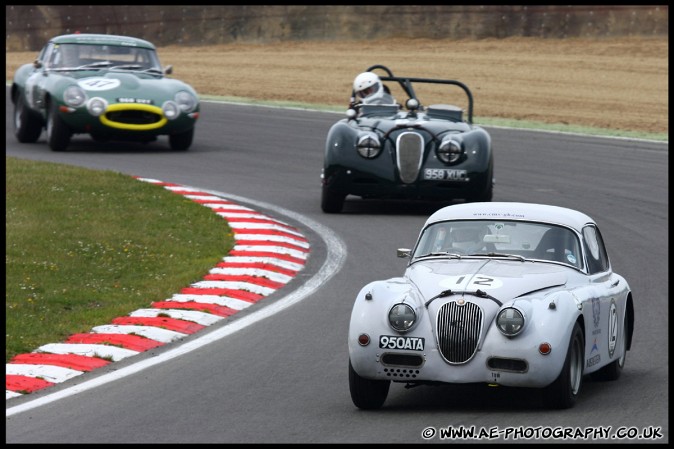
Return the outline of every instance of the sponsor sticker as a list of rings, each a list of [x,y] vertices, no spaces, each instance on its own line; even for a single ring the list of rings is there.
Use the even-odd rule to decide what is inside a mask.
[[[587,360],[586,365],[588,368],[597,364],[600,362],[601,358],[599,354],[596,355]]]
[[[80,80],[78,83],[83,89],[91,91],[100,91],[111,90],[117,88],[121,84],[120,80],[113,78],[95,77]]]
[[[618,319],[617,308],[614,300],[612,298],[609,310],[608,339],[608,348],[609,358],[613,357],[617,342],[618,330]]]
[[[457,276],[448,276],[439,282],[440,287],[444,289],[459,290],[465,290],[482,289],[480,290],[496,289],[503,286],[503,282],[498,278],[482,275],[461,275]]]

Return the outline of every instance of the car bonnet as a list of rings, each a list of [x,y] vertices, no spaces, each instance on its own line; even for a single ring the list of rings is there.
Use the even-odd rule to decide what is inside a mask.
[[[183,83],[177,80],[164,78],[149,77],[145,75],[140,76],[136,73],[116,72],[103,72],[94,76],[87,76],[78,80],[78,84],[87,91],[90,96],[102,96],[109,99],[113,99],[123,95],[146,98],[155,100],[172,99],[176,91],[183,90],[191,90]]]
[[[472,259],[452,260],[440,259],[418,262],[410,266],[406,273],[406,278],[415,285],[423,296],[425,301],[436,296],[443,291],[450,290],[454,292],[475,292],[479,289],[503,303],[528,293],[547,288],[562,286],[567,282],[569,268],[553,264],[476,258]]]

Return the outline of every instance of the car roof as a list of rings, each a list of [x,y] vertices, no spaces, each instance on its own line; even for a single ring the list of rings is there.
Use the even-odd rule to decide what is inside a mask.
[[[125,36],[102,34],[77,34],[71,34],[58,36],[51,39],[51,42],[58,44],[94,44],[103,45],[122,46],[139,47],[151,49],[155,50],[155,46],[151,43],[145,40],[137,38]]]
[[[575,229],[580,232],[585,225],[590,223],[595,224],[594,220],[582,212],[567,208],[556,206],[540,204],[515,202],[476,202],[457,204],[443,207],[431,215],[426,221],[425,226],[439,221],[465,219],[492,219],[529,221],[564,225]]]

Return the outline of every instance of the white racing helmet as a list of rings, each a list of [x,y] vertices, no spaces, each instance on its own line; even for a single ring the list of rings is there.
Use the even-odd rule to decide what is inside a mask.
[[[384,97],[385,93],[383,85],[378,75],[371,72],[363,72],[355,78],[353,86],[356,95],[361,98],[364,104],[370,104],[379,102]]]
[[[483,240],[486,233],[486,229],[469,226],[459,226],[461,227],[456,227],[451,231],[452,245],[453,248],[462,250],[468,253],[481,250],[484,246],[484,242]]]

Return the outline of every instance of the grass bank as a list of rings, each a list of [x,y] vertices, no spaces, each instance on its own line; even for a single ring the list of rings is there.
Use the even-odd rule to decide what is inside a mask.
[[[233,247],[233,236],[227,222],[207,208],[161,187],[140,181],[115,172],[95,171],[58,164],[6,158],[6,362],[16,354],[30,352],[45,344],[63,341],[71,334],[90,331],[92,327],[110,323],[112,319],[169,297],[191,283],[198,281]]]

